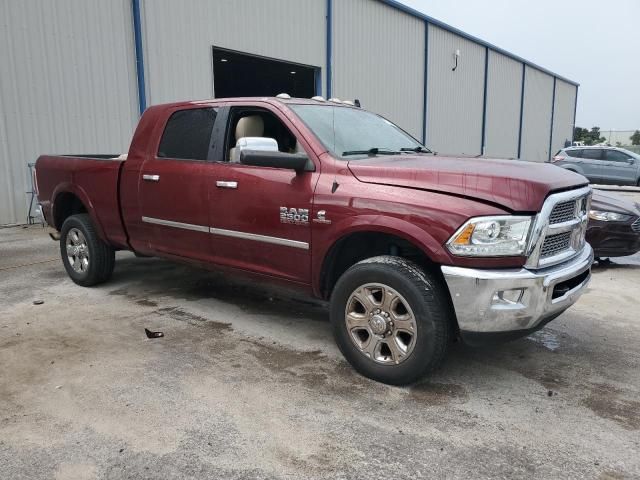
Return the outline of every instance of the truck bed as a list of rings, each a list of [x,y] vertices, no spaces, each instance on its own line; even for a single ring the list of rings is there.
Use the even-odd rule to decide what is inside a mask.
[[[62,225],[58,218],[64,212],[56,211],[56,205],[63,195],[73,194],[81,201],[92,218],[100,236],[109,243],[123,248],[127,246],[126,234],[121,218],[119,196],[119,177],[127,155],[111,154],[79,154],[77,155],[44,155],[39,157],[36,163],[36,171],[39,200],[48,223],[60,229]]]

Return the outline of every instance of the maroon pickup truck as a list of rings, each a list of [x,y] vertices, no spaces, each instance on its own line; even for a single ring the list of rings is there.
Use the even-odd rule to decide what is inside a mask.
[[[350,363],[362,374],[385,383],[402,384],[414,381],[440,363],[452,339],[457,336],[471,344],[526,335],[552,320],[576,301],[588,284],[593,253],[585,238],[591,190],[584,177],[552,165],[514,161],[448,157],[435,154],[388,120],[357,107],[319,99],[242,98],[187,102],[153,106],[141,118],[127,155],[82,155],[40,156],[35,167],[38,196],[47,222],[59,232],[62,261],[73,282],[87,287],[107,280],[112,275],[116,250],[129,250],[141,255],[162,257],[205,267],[252,274],[272,282],[284,282],[330,302],[330,316],[337,344]]]

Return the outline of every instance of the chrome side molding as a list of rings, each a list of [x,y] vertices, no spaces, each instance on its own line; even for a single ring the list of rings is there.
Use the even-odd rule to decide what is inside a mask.
[[[262,235],[239,231],[215,228],[202,225],[191,224],[161,219],[152,217],[142,216],[142,221],[147,223],[199,232],[208,233],[221,236],[249,240],[307,250],[309,249],[309,243],[285,238]]]

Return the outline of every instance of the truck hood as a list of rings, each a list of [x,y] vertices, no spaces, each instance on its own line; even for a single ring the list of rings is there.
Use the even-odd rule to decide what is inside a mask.
[[[575,188],[588,184],[585,177],[548,163],[538,163],[510,160],[467,157],[456,157],[424,155],[380,156],[349,160],[348,167],[353,174],[360,182],[418,189],[463,196],[488,202],[499,205],[515,212],[528,212],[539,211],[547,195],[553,191]]]

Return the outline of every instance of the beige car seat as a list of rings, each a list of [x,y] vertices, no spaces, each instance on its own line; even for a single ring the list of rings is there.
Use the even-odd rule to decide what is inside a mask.
[[[246,137],[262,137],[264,134],[264,122],[261,116],[257,115],[249,115],[241,118],[236,125],[235,134],[235,138],[236,144],[239,139]],[[240,160],[240,151],[235,146],[230,149],[230,154],[229,156],[230,162],[238,163]]]

